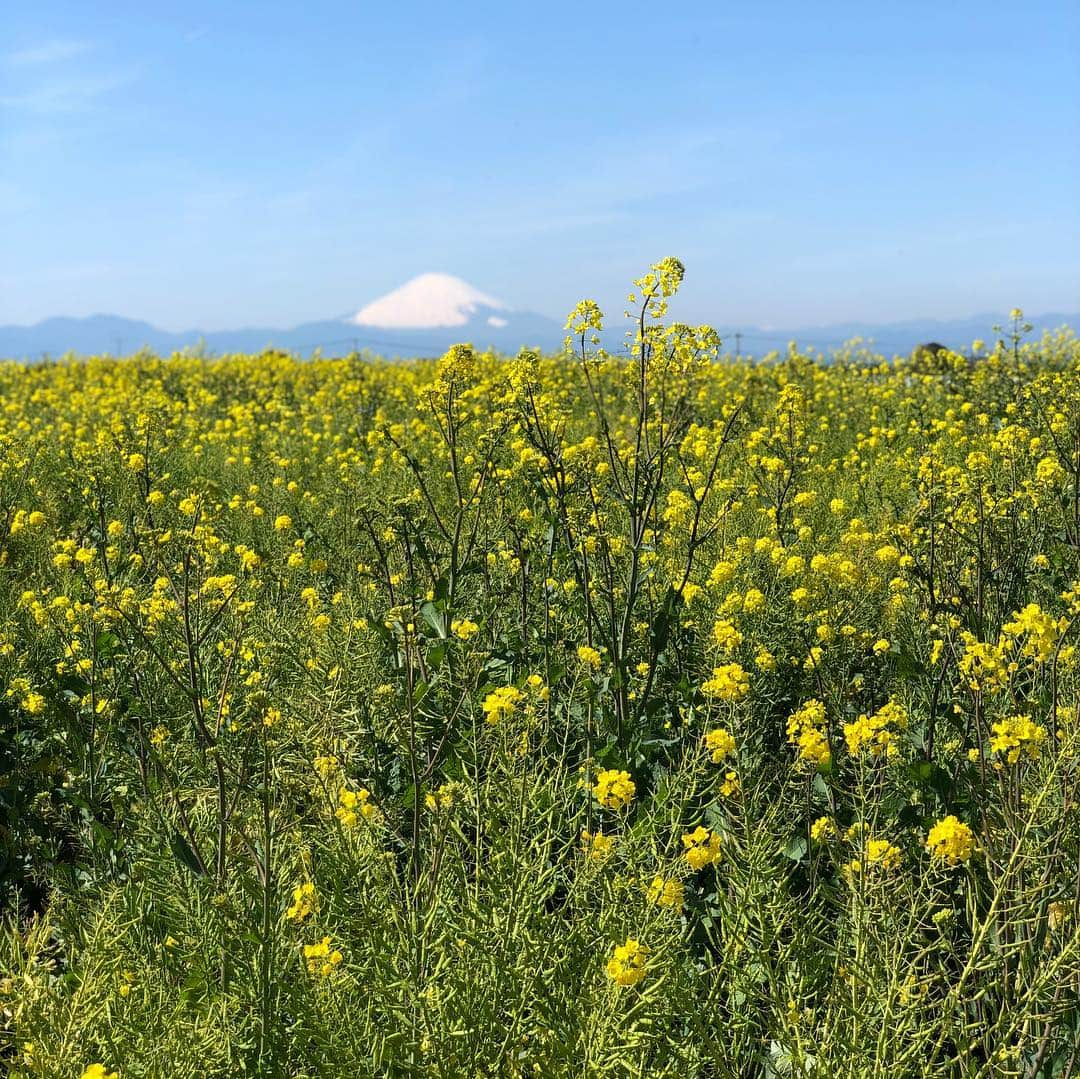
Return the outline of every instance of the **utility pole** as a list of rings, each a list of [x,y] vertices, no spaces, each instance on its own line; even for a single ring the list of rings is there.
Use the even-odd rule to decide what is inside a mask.
[[[734,336],[736,341],[736,359],[741,358],[741,339],[742,335],[741,332],[736,332]]]

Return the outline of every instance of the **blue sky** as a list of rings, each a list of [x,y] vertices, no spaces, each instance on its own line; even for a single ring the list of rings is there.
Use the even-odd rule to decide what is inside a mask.
[[[103,311],[143,318],[169,329],[291,324],[349,313],[423,270],[451,272],[513,305],[560,317],[583,295],[619,309],[630,279],[664,254],[681,256],[689,271],[677,313],[687,320],[786,327],[842,321],[961,316],[1020,305],[1032,313],[1080,309],[1080,6],[1076,3],[695,3],[581,3],[186,3],[40,2],[8,5],[0,49],[0,324]]]

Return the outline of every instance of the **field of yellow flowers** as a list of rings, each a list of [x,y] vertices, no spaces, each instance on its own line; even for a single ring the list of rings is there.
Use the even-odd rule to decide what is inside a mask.
[[[1019,323],[974,361],[944,351],[891,362],[855,350],[827,364],[794,350],[757,364],[730,360],[713,331],[667,320],[683,267],[669,258],[635,284],[625,350],[609,356],[595,344],[603,316],[587,301],[571,315],[565,356],[501,358],[457,346],[439,361],[298,360],[284,355],[74,361],[0,369],[0,1064],[18,1077],[287,1076],[1054,1077],[1080,1076],[1080,633],[1080,343],[1068,334],[1027,343]]]

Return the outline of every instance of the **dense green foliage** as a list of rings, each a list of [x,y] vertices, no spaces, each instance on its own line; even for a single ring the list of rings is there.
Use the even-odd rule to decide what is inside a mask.
[[[627,357],[606,357],[590,343],[601,317],[590,303],[574,312],[567,356],[505,360],[457,347],[436,364],[254,357],[103,360],[0,369],[0,741],[0,1059],[17,1076],[745,1076],[1067,1076],[1080,1070],[1080,828],[1076,801],[1080,716],[1075,624],[1080,608],[1080,349],[1073,338],[1001,342],[975,362],[945,353],[890,364],[859,353],[825,366],[795,352],[758,365],[721,358],[710,330],[663,323],[682,268],[668,259],[637,285]]]

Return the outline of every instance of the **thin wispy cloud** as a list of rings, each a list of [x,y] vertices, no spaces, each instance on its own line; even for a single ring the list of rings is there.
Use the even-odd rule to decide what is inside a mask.
[[[93,51],[95,45],[91,41],[69,38],[54,38],[0,56],[0,66],[13,74],[12,82],[18,84],[18,89],[0,96],[0,107],[11,113],[22,113],[31,116],[46,116],[87,111],[101,97],[129,83],[135,77],[132,70],[102,70],[100,65],[71,62]]]
[[[134,76],[130,73],[119,72],[100,76],[69,76],[45,81],[16,94],[0,97],[0,108],[40,115],[49,115],[82,112],[91,108],[99,98],[129,83]]]
[[[6,65],[18,68],[28,68],[61,63],[92,50],[92,43],[82,40],[56,38],[33,46],[7,53],[3,58]]]
[[[87,112],[97,104],[99,99],[127,85],[137,77],[139,65],[122,68],[106,65],[89,54],[96,52],[96,45],[91,41],[72,38],[51,38],[34,45],[0,55],[0,69],[9,72],[4,93],[0,94],[0,107],[10,114],[22,114],[28,118]]]

